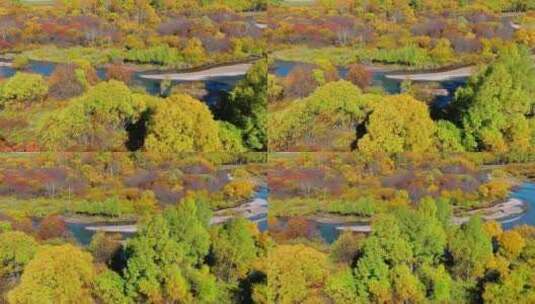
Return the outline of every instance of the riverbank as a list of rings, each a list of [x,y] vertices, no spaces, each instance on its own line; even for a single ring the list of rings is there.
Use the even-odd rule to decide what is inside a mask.
[[[428,81],[437,82],[446,81],[454,79],[467,78],[474,74],[478,70],[477,66],[473,65],[468,65],[470,66],[457,67],[449,69],[450,68],[442,68],[434,69],[424,72],[402,73],[397,74],[395,73],[385,75],[385,78],[390,79],[397,80],[424,81]],[[531,57],[535,60],[535,54]]]
[[[527,207],[526,203],[516,198],[511,198],[506,201],[490,207],[471,211],[467,212],[467,216],[457,217],[453,217],[453,222],[458,225],[467,222],[471,216],[478,215],[485,220],[494,220],[498,221],[507,219],[522,214],[526,211]]]

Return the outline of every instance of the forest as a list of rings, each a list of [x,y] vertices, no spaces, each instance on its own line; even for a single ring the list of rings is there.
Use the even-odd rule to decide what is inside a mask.
[[[265,117],[266,113],[264,42],[259,24],[264,17],[264,4],[255,1],[191,2],[138,1],[57,1],[52,4],[35,6],[14,1],[3,1],[0,6],[0,51],[3,55],[0,64],[0,125],[1,151],[54,151],[91,152],[105,151],[116,152],[135,151],[158,152],[226,152],[262,151],[266,149]],[[247,72],[231,79],[184,82],[167,77],[176,71],[190,72],[220,65],[230,65],[237,62],[252,62]],[[163,73],[164,81],[152,81],[148,79],[151,73]]]
[[[304,304],[535,303],[535,124],[535,1],[529,0],[0,0],[0,304]]]

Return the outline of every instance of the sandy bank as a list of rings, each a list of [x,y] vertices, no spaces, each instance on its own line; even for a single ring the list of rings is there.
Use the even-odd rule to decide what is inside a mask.
[[[337,230],[346,231],[356,232],[367,233],[371,232],[371,226],[367,225],[356,225],[352,226],[344,226],[336,227]]]
[[[475,66],[468,66],[447,71],[437,72],[420,73],[410,74],[411,73],[403,74],[395,74],[385,75],[386,78],[391,79],[400,80],[423,81],[444,81],[459,78],[469,77],[473,74],[475,70]]]
[[[256,218],[260,216],[268,213],[268,203],[266,199],[256,198],[250,202],[243,204],[239,206],[218,211],[215,212],[211,220],[211,224],[217,224],[222,223],[233,218],[237,216],[241,216],[250,219]]]
[[[175,73],[160,74],[156,74],[140,75],[140,77],[145,79],[162,80],[193,81],[198,81],[207,80],[211,78],[221,77],[225,77],[240,76],[245,75],[249,69],[253,65],[250,63],[242,63],[240,64],[230,65],[211,68],[205,70],[193,72]]]
[[[464,78],[471,76],[476,70],[476,66],[465,66],[467,67],[456,68],[451,70],[434,72],[414,73],[392,74],[385,75],[385,78],[389,79],[400,80],[423,81],[444,81],[453,79]],[[535,54],[531,56],[535,61]]]
[[[472,211],[467,213],[471,216],[475,215],[479,215],[485,220],[499,220],[513,217],[520,214],[524,213],[526,208],[524,202],[518,199],[511,198],[504,202],[491,207]],[[470,217],[468,215],[463,217],[454,217],[452,221],[456,224],[460,224],[464,223],[468,221]]]
[[[138,230],[136,225],[107,225],[105,226],[91,226],[85,227],[86,230],[93,231],[113,232],[116,233],[134,233]]]

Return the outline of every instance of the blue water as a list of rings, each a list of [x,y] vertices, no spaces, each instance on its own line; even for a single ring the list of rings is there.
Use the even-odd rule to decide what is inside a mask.
[[[433,105],[438,108],[441,109],[447,106],[453,98],[455,94],[455,91],[460,87],[466,84],[468,78],[456,78],[458,79],[454,79],[440,82],[441,86],[448,91],[448,95],[446,96],[436,96],[434,100]]]
[[[90,226],[107,225],[111,225],[108,223],[67,223],[67,227],[76,241],[81,245],[85,246],[89,245],[93,237],[96,233],[96,231],[87,230],[86,227]],[[135,235],[135,233],[120,233],[124,239],[131,237]],[[130,223],[114,223],[117,225],[132,224]]]
[[[92,238],[95,233],[94,231],[90,231],[85,229],[85,227],[89,226],[87,224],[75,223],[67,223],[67,227],[70,232],[79,244],[86,246],[90,243]]]
[[[204,81],[205,87],[207,94],[200,99],[204,100],[208,105],[213,106],[223,99],[226,94],[234,88],[238,81],[242,79],[242,76],[231,76],[229,77],[219,77]],[[147,72],[138,72],[132,74],[132,78],[131,82],[135,86],[143,87],[147,93],[154,95],[160,95],[160,80],[154,80],[144,79],[139,76]],[[40,74],[44,76],[50,76],[53,72],[55,70],[56,64],[51,62],[31,61],[28,67],[29,72]],[[0,77],[5,78],[12,77],[17,71],[11,67],[0,67]],[[101,80],[105,80],[107,77],[105,68],[96,68],[97,75]],[[181,82],[178,81],[172,81],[173,86]]]
[[[265,214],[261,214],[253,217],[249,217],[249,220],[254,221],[257,223],[257,228],[258,226],[259,231],[264,232],[268,230],[268,223],[267,219],[268,215],[267,213]],[[257,190],[255,194],[255,198],[263,199],[266,200],[266,205],[268,201],[269,191],[268,187],[264,186],[260,186]]]
[[[511,198],[516,198],[525,202],[527,206],[527,211],[520,216],[516,217],[512,219],[502,221],[502,227],[506,230],[514,228],[516,226],[525,224],[530,225],[535,225],[535,183],[524,183],[517,189],[511,193]]]
[[[316,225],[317,232],[322,239],[327,243],[332,243],[337,240],[339,236],[343,231],[336,229],[337,227],[341,227],[349,225],[350,224],[340,224],[324,223],[316,222],[315,227]]]

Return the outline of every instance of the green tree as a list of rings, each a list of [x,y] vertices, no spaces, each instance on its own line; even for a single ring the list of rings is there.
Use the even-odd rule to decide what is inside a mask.
[[[482,276],[485,270],[486,265],[493,256],[493,251],[491,239],[484,230],[482,220],[477,217],[473,217],[457,231],[451,239],[449,245],[449,250],[453,258],[454,265],[453,270],[454,274],[459,277],[465,279],[470,279]]]
[[[453,105],[464,130],[465,136],[464,146],[470,150],[485,150],[497,152],[502,152],[512,149],[524,150],[529,147],[533,137],[533,131],[527,122],[530,118],[535,104],[535,67],[529,51],[525,47],[514,46],[502,49],[499,58],[482,71],[471,78],[466,86],[457,91]]]
[[[436,124],[437,128],[436,139],[437,146],[439,151],[444,152],[450,153],[457,152],[463,152],[464,148],[462,142],[462,131],[456,127],[453,123],[443,120],[439,120]]]
[[[433,200],[428,199],[421,202],[417,212],[406,209],[399,210],[396,214],[401,231],[408,239],[411,245],[415,260],[420,265],[425,263],[434,264],[438,263],[444,254],[447,243],[447,236],[440,222],[435,215],[436,213],[436,208]]]
[[[391,272],[394,267],[402,265],[412,265],[413,259],[413,255],[411,245],[403,234],[399,225],[396,219],[393,215],[379,215],[372,226],[372,234],[364,242],[362,250],[362,256],[357,262],[354,270],[356,283],[357,295],[363,301],[382,302],[391,300],[393,296],[392,284],[398,284],[391,280]]]
[[[19,72],[5,82],[0,87],[0,105],[6,106],[4,105],[11,103],[23,103],[28,104],[43,100],[46,96],[48,92],[48,87],[43,77],[37,74],[21,73]]]
[[[330,276],[326,284],[325,289],[326,292],[333,301],[338,304],[348,304],[359,303],[359,299],[357,296],[357,292],[355,278],[353,275],[352,269],[348,267],[348,268],[343,269]]]
[[[30,261],[36,253],[38,245],[34,238],[22,232],[14,231],[0,233],[0,277],[13,277],[17,278],[22,272],[24,268]]]
[[[217,289],[216,278],[209,271],[208,267],[202,263],[208,252],[210,244],[210,238],[207,228],[210,215],[207,208],[191,199],[187,199],[175,208],[168,208],[164,212],[151,218],[149,222],[142,226],[137,236],[129,241],[127,245],[127,266],[124,273],[126,291],[128,296],[138,301],[147,302],[180,301],[184,303],[215,303],[219,294]]]
[[[245,152],[246,150],[243,143],[241,130],[229,122],[219,121],[219,137],[221,141],[223,151],[236,153],[239,152]]]
[[[96,277],[94,287],[94,293],[100,301],[105,304],[126,304],[133,303],[133,301],[125,295],[125,283],[122,277],[117,273],[110,270],[105,270]]]
[[[247,222],[247,220],[242,218],[225,222],[222,227],[217,227],[212,237],[212,242],[211,255],[214,260],[214,264],[213,271],[218,277],[228,282],[232,282],[245,276],[252,266],[252,262],[257,258],[257,250],[253,233],[256,228],[253,224]]]
[[[202,200],[189,197],[180,202],[176,208],[172,208],[163,214],[171,230],[169,235],[178,242],[187,245],[185,254],[189,258],[193,264],[201,263],[204,258],[208,253],[210,246],[210,236],[207,229],[211,218],[211,212],[206,202]]]
[[[389,266],[385,261],[381,253],[381,246],[377,238],[372,238],[366,241],[365,250],[365,254],[358,261],[354,271],[357,295],[361,302],[367,302],[372,301],[381,302],[388,301],[391,297],[391,286],[389,274]]]
[[[429,265],[425,265],[419,270],[420,274],[419,275],[422,279],[422,281],[429,293],[428,298],[439,303],[447,302],[451,300],[452,285],[453,283],[451,278],[444,265],[440,265],[435,268]]]
[[[358,147],[361,152],[368,155],[373,155],[379,153],[393,154],[408,151],[423,153],[433,151],[436,127],[429,115],[428,107],[424,103],[417,100],[408,95],[394,95],[396,96],[386,97],[384,102],[376,103],[366,125],[366,134],[358,141]]]
[[[260,60],[252,66],[245,76],[231,92],[221,111],[221,115],[223,119],[230,122],[239,128],[242,132],[244,144],[249,148],[255,150],[265,150],[267,142],[266,120],[267,108],[267,60]]]
[[[53,111],[45,116],[39,124],[39,134],[41,143],[48,149],[56,151],[70,149],[88,151],[98,150],[111,151],[124,151],[128,137],[127,126],[134,123],[139,119],[146,106],[144,99],[136,98],[125,84],[114,80],[107,82],[101,82],[81,97],[71,100],[67,107]]]

